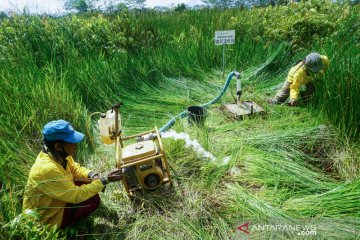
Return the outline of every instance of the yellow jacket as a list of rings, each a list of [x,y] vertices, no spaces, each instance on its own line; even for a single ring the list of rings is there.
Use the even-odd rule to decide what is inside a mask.
[[[77,164],[71,156],[67,157],[67,164],[66,169],[49,154],[42,152],[41,151],[30,171],[25,191],[23,203],[23,211],[29,209],[36,210],[42,217],[41,222],[47,224],[60,226],[62,221],[65,204],[67,203],[77,204],[86,200],[103,190],[104,186],[99,179],[95,180],[88,184],[77,186],[74,184],[74,180],[85,181],[88,179],[89,170]]]
[[[288,74],[287,81],[291,83],[290,88],[290,100],[296,100],[299,98],[300,90],[300,86],[308,83],[324,75],[329,65],[329,61],[327,57],[328,56],[323,55],[321,56],[324,67],[319,73],[315,74],[309,72],[306,68],[303,61],[302,61],[290,69],[289,73]]]

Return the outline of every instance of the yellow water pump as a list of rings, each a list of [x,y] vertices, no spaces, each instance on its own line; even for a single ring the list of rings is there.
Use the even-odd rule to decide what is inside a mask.
[[[140,189],[147,190],[151,190],[155,189],[163,184],[172,183],[165,152],[162,144],[160,135],[156,127],[154,130],[131,136],[121,138],[122,142],[133,139],[137,139],[137,142],[126,146],[122,149],[122,158],[117,160],[116,164],[118,168],[122,168],[124,173],[123,183],[127,192],[131,195],[135,191]],[[148,135],[152,136],[153,139],[145,140]]]
[[[165,184],[169,184],[172,185],[172,181],[165,152],[158,129],[156,128],[153,130],[130,136],[121,136],[121,119],[119,111],[120,104],[115,104],[112,109],[102,114],[99,120],[99,126],[101,139],[104,143],[109,144],[115,143],[116,155],[116,167],[123,169],[123,175],[122,182],[130,198],[136,191],[146,191],[153,190]]]

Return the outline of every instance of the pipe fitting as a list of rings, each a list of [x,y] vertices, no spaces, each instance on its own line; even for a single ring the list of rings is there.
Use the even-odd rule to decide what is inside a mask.
[[[142,136],[137,137],[136,141],[139,142],[151,140],[153,140],[157,138],[157,135],[154,133],[150,133]]]

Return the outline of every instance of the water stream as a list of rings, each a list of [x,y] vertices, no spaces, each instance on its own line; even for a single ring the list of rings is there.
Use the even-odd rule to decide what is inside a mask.
[[[190,138],[189,134],[185,133],[186,132],[177,133],[177,132],[173,130],[169,130],[169,131],[164,132],[161,134],[162,138],[171,138],[177,140],[181,139],[185,141],[185,147],[188,148],[192,148],[196,153],[198,157],[201,157],[208,158],[212,161],[215,161],[217,158],[211,153],[205,150],[201,144],[195,139],[194,140]],[[223,158],[222,164],[226,164],[229,162],[230,158],[229,156]]]

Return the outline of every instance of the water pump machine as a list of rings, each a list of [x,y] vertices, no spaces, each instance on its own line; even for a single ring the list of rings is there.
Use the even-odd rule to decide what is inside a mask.
[[[119,103],[113,106],[110,110],[105,113],[102,113],[98,121],[101,139],[104,144],[115,144],[116,157],[116,167],[123,169],[123,175],[122,182],[129,197],[133,196],[136,191],[146,191],[153,190],[165,184],[173,185],[164,148],[161,139],[160,133],[156,127],[153,130],[130,136],[122,136],[121,123],[121,117],[119,109],[121,104]]]

